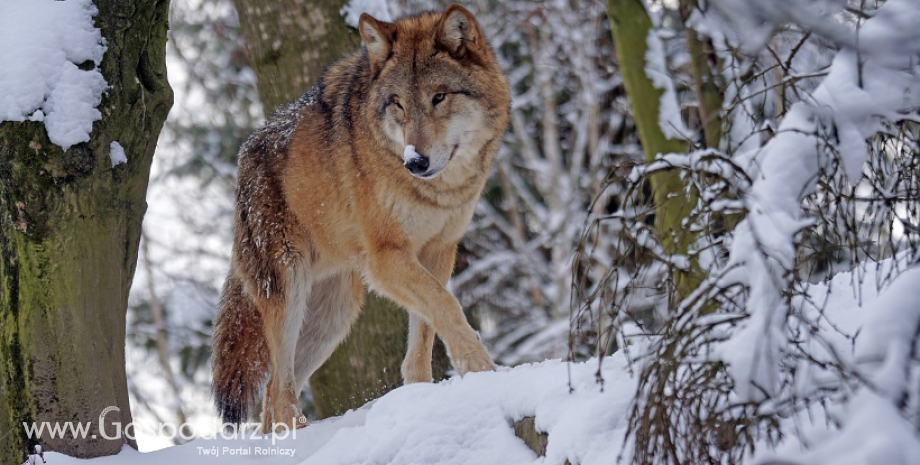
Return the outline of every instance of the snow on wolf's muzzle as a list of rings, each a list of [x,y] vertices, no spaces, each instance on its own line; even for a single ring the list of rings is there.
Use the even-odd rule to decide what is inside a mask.
[[[412,175],[422,178],[427,178],[431,177],[431,173],[427,173],[430,165],[430,159],[427,157],[416,152],[414,145],[407,145],[404,150],[404,165]]]

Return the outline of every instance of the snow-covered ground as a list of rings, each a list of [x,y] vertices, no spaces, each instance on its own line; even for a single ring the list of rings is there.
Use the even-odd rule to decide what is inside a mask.
[[[214,458],[225,464],[250,463],[255,460],[265,464],[320,464],[324,465],[370,463],[383,464],[511,464],[540,463],[538,457],[515,436],[512,424],[516,420],[535,415],[537,429],[550,433],[545,463],[564,463],[565,459],[585,465],[611,463],[620,451],[626,427],[625,415],[635,388],[635,381],[628,375],[626,357],[617,355],[604,360],[603,368],[605,382],[603,388],[596,383],[597,360],[574,364],[552,361],[489,373],[475,373],[436,384],[414,384],[397,389],[359,410],[347,412],[344,416],[315,423],[296,431],[296,437],[251,439],[248,433],[246,439],[200,439],[187,444],[145,454],[127,448],[118,456],[94,459],[88,462],[50,453],[44,455],[49,464],[60,465],[151,464],[207,463]],[[263,450],[274,455],[259,455]]]
[[[406,385],[363,407],[340,417],[314,423],[294,434],[254,438],[250,432],[243,438],[207,438],[145,454],[126,448],[120,455],[83,461],[48,452],[44,458],[54,465],[103,465],[124,463],[181,465],[216,459],[225,464],[261,463],[270,464],[547,464],[614,464],[620,456],[628,464],[631,446],[626,437],[629,413],[636,387],[635,368],[623,350],[604,359],[601,369],[603,384],[597,384],[598,362],[567,363],[556,360],[452,378],[441,383]],[[888,397],[886,391],[898,388],[899,377],[886,368],[884,353],[869,362],[862,374],[874,380],[877,389],[856,388],[849,396],[834,396],[826,411],[818,405],[784,421],[784,437],[775,449],[761,442],[746,463],[761,463],[895,465],[911,465],[920,462],[920,440],[908,420],[903,418]],[[820,331],[843,363],[862,362],[860,357],[873,355],[873,349],[887,350],[885,341],[899,341],[893,334],[916,326],[910,317],[920,297],[920,267],[905,271],[889,285],[877,293],[874,285],[879,274],[874,267],[840,274],[828,284],[813,287],[814,300],[826,303]],[[513,422],[534,415],[537,429],[549,434],[546,457],[539,457],[514,435]],[[644,351],[645,341],[628,346],[633,359]],[[895,262],[888,260],[878,268],[884,272]],[[822,383],[818,376],[808,382]]]

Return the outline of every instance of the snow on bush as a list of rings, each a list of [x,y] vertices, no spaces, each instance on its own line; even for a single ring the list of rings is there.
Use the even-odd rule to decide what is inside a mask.
[[[920,24],[920,2],[913,0],[890,0],[860,28],[861,50],[842,49],[836,56],[825,79],[808,100],[796,103],[785,116],[775,135],[764,147],[735,155],[736,163],[744,167],[753,183],[743,198],[747,215],[735,230],[725,274],[720,277],[718,286],[724,288],[739,284],[749,289],[745,306],[748,316],[716,350],[715,356],[725,362],[735,382],[735,389],[740,399],[754,401],[779,395],[782,388],[781,373],[787,341],[785,323],[790,308],[784,294],[791,288],[790,273],[795,269],[797,233],[812,222],[802,216],[802,200],[814,191],[823,167],[840,162],[847,179],[858,181],[867,160],[866,139],[884,129],[883,122],[906,119],[920,107],[920,79],[917,58],[920,54],[920,42],[914,28],[897,27],[909,24]]]
[[[101,32],[94,26],[93,16],[98,12],[91,0],[4,0],[0,5],[0,110],[0,121],[43,121],[50,140],[65,150],[75,144],[89,140],[93,122],[102,118],[97,108],[107,85],[98,67],[106,49]]]
[[[687,154],[666,154],[627,175],[635,205],[642,205],[643,182],[659,171],[679,172],[686,186],[682,194],[700,199],[682,223],[699,238],[689,252],[706,270],[702,285],[681,302],[675,301],[667,314],[649,324],[623,310],[615,296],[605,323],[622,338],[637,326],[653,336],[650,352],[635,351],[641,371],[630,421],[635,463],[735,463],[777,455],[793,463],[912,463],[920,430],[919,365],[916,358],[920,317],[899,302],[917,302],[908,289],[916,287],[920,245],[917,225],[920,193],[917,134],[920,129],[920,0],[891,0],[863,8],[847,2],[711,0],[681,19],[712,42],[711,70],[723,84],[722,139],[718,146],[693,149]],[[654,204],[643,210],[623,211],[595,221],[616,223],[627,243],[659,266],[678,267],[673,257],[661,256],[656,232],[646,225]],[[887,288],[886,296],[843,323],[832,315],[836,307],[815,283],[855,266],[831,294],[860,294],[870,287]],[[604,287],[614,297],[646,264],[642,263],[626,277],[611,274]],[[871,278],[863,275],[874,262],[891,256]],[[859,435],[868,439],[862,444],[846,444]],[[698,147],[701,136],[687,142]]]
[[[801,362],[796,369],[804,372],[799,381],[798,391],[804,396],[821,389],[838,392],[827,396],[831,401],[826,416],[807,409],[783,420],[783,429],[799,433],[790,435],[774,449],[764,448],[752,457],[752,463],[789,462],[802,465],[836,464],[841,465],[914,464],[920,455],[920,440],[916,428],[897,407],[908,398],[911,382],[908,364],[920,319],[920,268],[916,266],[901,273],[887,288],[876,294],[873,284],[896,264],[890,260],[865,269],[865,276],[860,277],[862,270],[840,274],[827,284],[813,286],[809,298],[795,302],[816,325],[817,335],[810,350],[819,364],[839,365],[866,383],[842,384],[828,371]],[[866,291],[860,297],[858,290]]]

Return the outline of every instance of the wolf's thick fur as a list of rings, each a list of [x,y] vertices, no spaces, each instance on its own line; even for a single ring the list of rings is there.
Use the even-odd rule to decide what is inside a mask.
[[[220,301],[213,339],[213,393],[224,421],[240,422],[268,374],[262,417],[265,432],[275,425],[304,426],[297,400],[301,387],[349,331],[360,310],[365,284],[398,302],[410,311],[409,346],[402,370],[405,383],[431,381],[431,348],[435,331],[441,336],[459,373],[494,369],[494,364],[463,315],[460,304],[445,288],[453,268],[457,243],[466,230],[507,123],[510,99],[507,83],[473,15],[456,4],[439,13],[426,13],[387,24],[363,14],[358,27],[367,48],[334,63],[303,97],[279,109],[240,149],[235,234],[231,269]]]

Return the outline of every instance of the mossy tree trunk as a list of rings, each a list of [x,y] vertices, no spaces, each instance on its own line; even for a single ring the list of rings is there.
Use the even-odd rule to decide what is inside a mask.
[[[268,115],[280,104],[297,98],[316,82],[326,65],[361,46],[360,34],[346,24],[339,11],[347,1],[341,0],[306,1],[302,0],[235,0],[243,32],[257,78],[257,85],[264,112]],[[400,366],[406,350],[408,318],[406,311],[388,299],[369,293],[359,318],[346,339],[310,380],[317,415],[321,418],[338,415],[380,396],[402,384]],[[436,346],[434,375],[436,379],[443,377],[447,364],[446,351]]]
[[[698,104],[697,109],[704,135],[705,148],[719,149],[722,138],[723,115],[722,111],[725,82],[719,72],[722,66],[721,61],[714,49],[711,39],[700,33],[692,27],[685,25],[687,49],[691,60],[691,71],[693,76],[694,88]],[[717,236],[734,229],[744,216],[739,213],[724,215],[726,214],[714,214],[712,230]],[[698,8],[698,0],[680,0],[680,12],[684,21],[688,22],[693,11]]]
[[[655,87],[645,72],[648,35],[653,27],[642,0],[607,0],[607,9],[617,58],[633,117],[647,161],[653,161],[658,154],[685,153],[688,148],[687,142],[668,138],[663,132],[659,124],[660,99],[663,91]],[[682,221],[688,216],[696,202],[695,196],[684,195],[685,185],[677,170],[654,173],[650,180],[655,206],[655,228],[659,235],[665,253],[669,255],[686,255],[690,245],[695,241],[695,235],[682,229]],[[673,279],[678,300],[688,296],[702,281],[702,273],[696,260],[691,260],[690,270],[676,270]]]
[[[90,140],[63,151],[49,141],[42,122],[5,122],[0,125],[0,439],[0,463],[17,465],[25,461],[25,453],[39,443],[44,448],[83,458],[119,453],[124,443],[134,446],[133,439],[104,439],[98,426],[99,416],[106,407],[118,407],[105,416],[105,434],[114,435],[114,421],[126,425],[132,421],[126,379],[124,350],[127,300],[136,264],[149,172],[156,141],[173,99],[166,77],[165,59],[168,1],[94,0],[99,12],[94,19],[108,45],[100,68],[109,86],[100,105],[102,119],[94,124]],[[28,438],[22,423],[69,422],[92,423],[87,438],[51,438],[47,431],[39,438]],[[109,156],[111,141],[118,141],[128,155],[128,162],[113,168]]]
[[[715,52],[711,40],[689,26],[685,26],[687,48],[690,59],[694,83],[694,90],[697,97],[698,105],[697,109],[704,135],[704,140],[707,148],[719,149],[722,134],[722,122],[721,113],[723,101],[722,89],[724,85],[718,71],[720,66],[718,57]],[[691,14],[697,7],[697,0],[680,0],[680,13],[685,22],[689,20]]]

